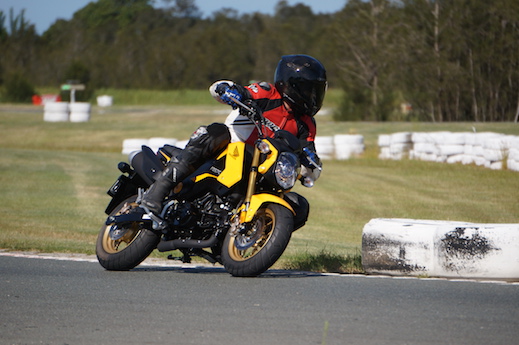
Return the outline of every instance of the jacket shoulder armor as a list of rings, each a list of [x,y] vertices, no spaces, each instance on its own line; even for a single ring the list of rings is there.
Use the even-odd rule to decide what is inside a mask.
[[[271,89],[271,84],[267,82],[263,82],[265,81],[261,82],[260,81],[259,85],[261,88],[267,91],[270,91]]]

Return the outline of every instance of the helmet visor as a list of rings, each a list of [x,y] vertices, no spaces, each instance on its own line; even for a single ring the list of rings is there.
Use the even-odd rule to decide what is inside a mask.
[[[293,93],[288,95],[295,103],[295,105],[299,105],[302,111],[308,115],[313,116],[319,111],[323,103],[327,85],[327,81],[311,81],[302,79],[296,80],[292,79],[288,81],[292,90],[286,93]]]

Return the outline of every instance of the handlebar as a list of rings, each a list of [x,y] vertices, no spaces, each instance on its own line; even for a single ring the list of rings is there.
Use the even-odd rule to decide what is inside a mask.
[[[263,138],[262,123],[257,122],[254,115],[257,115],[257,110],[252,107],[250,107],[242,102],[231,94],[227,96],[235,103],[242,108],[248,112],[247,117],[254,123],[258,130],[258,134],[260,138]],[[320,171],[322,171],[322,167],[315,161],[315,154],[307,148],[305,147],[303,151],[309,163],[313,166]],[[261,117],[262,120],[265,120],[265,118]]]
[[[246,116],[253,122],[256,127],[258,131],[258,136],[260,139],[265,137],[262,130],[262,120],[259,124],[256,120],[254,116],[258,114],[257,110],[252,107],[250,107],[245,104],[238,99],[232,94],[228,94],[227,96],[238,106],[243,109],[247,111],[248,113]],[[261,119],[263,120],[264,119],[261,115]]]
[[[256,113],[256,110],[250,107],[249,107],[235,97],[231,94],[226,95],[235,103],[242,108],[250,112],[251,113]]]

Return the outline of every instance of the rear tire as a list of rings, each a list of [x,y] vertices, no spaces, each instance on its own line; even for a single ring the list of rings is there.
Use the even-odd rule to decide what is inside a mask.
[[[269,204],[259,209],[252,222],[252,226],[246,234],[234,236],[227,234],[224,240],[221,255],[223,264],[226,270],[234,276],[241,277],[248,277],[257,276],[269,269],[280,257],[286,248],[290,240],[294,228],[293,221],[293,215],[291,211],[285,207],[277,204]]]
[[[99,233],[96,244],[96,254],[99,262],[105,269],[110,270],[122,271],[129,270],[135,267],[145,260],[157,246],[160,240],[160,236],[148,229],[144,228],[142,223],[134,222],[123,227],[119,228],[119,236],[114,236],[113,231],[111,235],[112,224],[108,225],[103,225]],[[134,208],[139,206],[135,203],[136,195],[127,199],[118,205],[110,215],[115,215],[128,213]]]

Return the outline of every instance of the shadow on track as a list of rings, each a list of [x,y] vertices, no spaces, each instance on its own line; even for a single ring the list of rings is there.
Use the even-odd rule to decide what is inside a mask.
[[[156,266],[150,265],[148,266],[139,266],[131,270],[131,272],[172,272],[194,274],[222,274],[231,275],[222,266],[195,266],[191,267],[181,266]],[[325,275],[315,272],[311,272],[291,270],[270,269],[259,276],[253,278],[301,278],[325,276]]]

